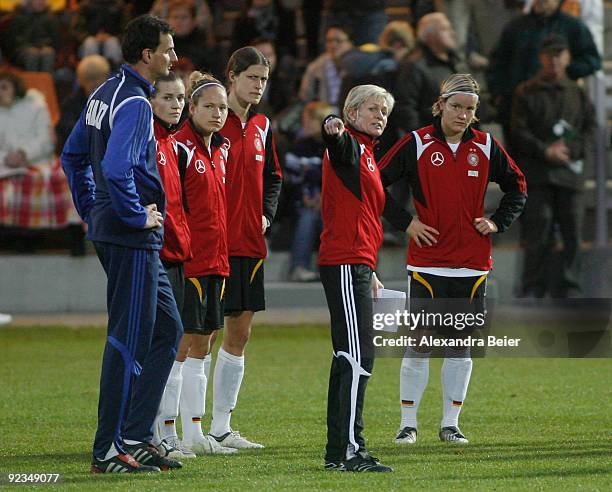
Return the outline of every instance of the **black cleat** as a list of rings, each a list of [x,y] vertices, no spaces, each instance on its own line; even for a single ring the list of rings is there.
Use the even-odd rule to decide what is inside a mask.
[[[324,467],[325,471],[346,471],[346,468],[341,460],[325,460]]]
[[[342,461],[346,471],[353,472],[392,472],[394,469],[383,464],[377,459],[373,457],[366,451],[359,451],[352,459]]]
[[[100,460],[94,457],[92,463],[90,471],[95,474],[102,473],[136,473],[159,472],[161,471],[159,467],[155,466],[150,466],[141,464],[128,454],[119,454],[106,460]]]
[[[150,444],[146,443],[141,443],[132,445],[124,444],[125,449],[130,453],[137,462],[143,465],[158,467],[160,470],[165,471],[172,469],[178,469],[182,468],[182,464],[180,461],[167,457],[162,456],[156,448]]]

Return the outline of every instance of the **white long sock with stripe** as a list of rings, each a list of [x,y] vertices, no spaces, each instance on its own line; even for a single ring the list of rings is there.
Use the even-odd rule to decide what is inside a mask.
[[[441,427],[453,426],[458,427],[458,421],[462,406],[466,396],[472,369],[472,362],[471,358],[446,357],[443,362],[441,374],[443,393],[443,417],[441,423]]]
[[[412,427],[417,428],[417,411],[429,378],[429,354],[422,354],[410,350],[407,357],[403,358],[400,371],[400,389],[401,411],[401,418],[400,429],[407,427]]]
[[[180,409],[183,434],[183,440],[187,442],[193,442],[203,438],[203,434],[201,426],[201,421],[205,411],[205,398],[207,382],[204,370],[204,360],[188,357],[184,363],[183,374],[183,385],[180,400]]]
[[[245,367],[244,356],[237,356],[230,354],[221,348],[218,352],[213,381],[213,408],[210,434],[214,436],[219,437],[230,431],[230,425],[231,413],[235,407],[240,389]]]
[[[159,408],[156,426],[160,441],[170,437],[177,437],[176,422],[179,411],[179,404],[183,379],[182,371],[184,362],[174,361],[167,381]]]

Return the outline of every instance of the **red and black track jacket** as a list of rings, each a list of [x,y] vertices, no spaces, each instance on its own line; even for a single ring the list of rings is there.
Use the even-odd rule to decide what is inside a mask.
[[[179,166],[183,182],[184,200],[187,212],[187,217],[192,236],[193,259],[185,264],[185,277],[199,277],[211,275],[229,276],[227,229],[227,215],[225,173],[229,146],[229,142],[215,132],[212,136],[210,153],[191,121],[187,120],[176,134],[179,152]]]
[[[402,179],[412,189],[416,211],[420,221],[439,230],[438,242],[432,246],[419,247],[411,240],[409,244],[407,259],[408,265],[428,267],[468,268],[487,271],[492,268],[491,245],[491,235],[483,236],[474,228],[473,219],[484,216],[484,199],[489,181],[498,183],[504,195],[491,220],[497,225],[499,232],[504,232],[520,214],[526,201],[527,191],[524,175],[502,146],[489,134],[470,128],[466,129],[455,156],[446,142],[437,117],[434,124],[412,132],[396,143],[383,158],[380,163],[383,185],[387,186]],[[413,217],[400,207],[387,193],[387,201],[383,216],[399,229],[406,230]]]
[[[230,110],[225,124],[220,133],[231,143],[227,167],[227,187],[229,255],[257,258],[265,258],[267,254],[265,241],[261,231],[263,215],[271,223],[275,215],[282,182],[282,173],[278,160],[270,120],[261,113],[249,112],[247,123],[243,129],[240,117]]]
[[[166,196],[166,214],[164,222],[164,230],[163,247],[160,253],[161,260],[176,263],[182,263],[192,258],[191,245],[191,237],[186,215],[184,210],[182,197],[181,180],[179,173],[177,155],[177,143],[169,128],[160,120],[155,117],[154,126],[154,131],[157,144],[157,164]]]
[[[327,146],[323,161],[323,182],[321,198],[321,207],[323,223],[319,254],[319,265],[364,264],[375,270],[378,252],[382,242],[383,233],[380,218],[385,205],[385,194],[380,174],[373,154],[375,139],[348,126],[341,137],[330,136],[323,130],[323,137]]]

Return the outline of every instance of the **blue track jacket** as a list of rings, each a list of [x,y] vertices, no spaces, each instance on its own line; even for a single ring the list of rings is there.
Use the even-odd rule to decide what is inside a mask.
[[[156,144],[153,131],[153,114],[149,99],[154,87],[127,65],[122,65],[118,73],[103,84],[89,97],[87,104],[63,148],[61,163],[68,180],[75,205],[80,216],[88,225],[88,239],[139,249],[162,249],[163,229],[143,229],[146,222],[146,205],[155,203],[160,213],[165,214],[165,197],[156,161]]]

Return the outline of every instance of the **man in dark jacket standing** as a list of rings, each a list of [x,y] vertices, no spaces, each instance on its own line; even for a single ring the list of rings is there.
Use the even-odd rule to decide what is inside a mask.
[[[571,57],[571,61],[567,67],[567,74],[570,79],[574,80],[591,75],[601,68],[601,59],[589,30],[581,20],[560,11],[560,0],[534,0],[532,11],[528,14],[519,17],[507,24],[496,47],[491,54],[489,70],[487,76],[489,89],[498,109],[498,118],[504,129],[504,138],[509,139],[510,116],[512,104],[512,95],[518,84],[533,77],[538,71],[540,67],[538,52],[542,40],[551,34],[556,34],[566,40]]]
[[[407,133],[432,123],[433,119],[431,111],[431,107],[438,97],[441,83],[451,75],[457,72],[457,57],[454,52],[456,45],[455,33],[447,16],[442,13],[431,13],[422,17],[417,27],[417,35],[418,41],[417,48],[408,61],[401,66],[393,93],[397,99],[394,118],[403,133]]]
[[[172,62],[176,61],[170,25],[149,15],[134,19],[126,29],[122,49],[126,62],[115,76],[109,79],[90,95],[86,106],[65,145],[61,159],[79,216],[88,223],[88,236],[93,242],[99,259],[107,275],[108,330],[101,371],[97,429],[93,450],[92,473],[156,472],[182,466],[180,462],[161,456],[151,443],[157,411],[183,329],[168,277],[158,255],[162,246],[166,199],[157,166],[157,152],[153,129],[153,114],[149,98],[153,91],[153,81],[160,76],[167,75]]]
[[[572,62],[567,42],[561,36],[551,35],[542,42],[539,57],[542,67],[535,77],[519,85],[514,95],[511,123],[511,133],[512,143],[525,174],[530,191],[529,199],[522,217],[522,239],[525,246],[525,256],[522,280],[522,295],[532,297],[543,297],[551,286],[550,272],[546,271],[547,260],[550,256],[554,224],[558,225],[564,247],[562,255],[560,283],[549,291],[553,297],[566,297],[580,294],[579,273],[579,253],[582,211],[583,163],[594,123],[594,111],[591,103],[582,89],[566,76],[566,69]]]

